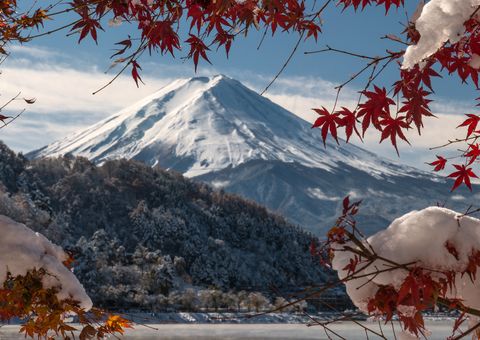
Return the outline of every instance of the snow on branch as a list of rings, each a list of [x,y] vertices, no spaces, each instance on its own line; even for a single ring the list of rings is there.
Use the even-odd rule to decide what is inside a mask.
[[[58,300],[71,299],[78,301],[81,308],[89,311],[92,307],[92,302],[86,293],[83,287],[71,271],[64,265],[64,261],[68,261],[68,256],[60,247],[53,244],[42,235],[33,231],[24,225],[16,222],[7,217],[0,215],[0,285],[6,280],[9,272],[12,276],[26,275],[29,270],[44,268],[48,274],[43,279],[44,286],[48,288],[55,287],[61,288],[57,294]]]
[[[415,22],[415,26],[420,35],[420,39],[416,45],[409,46],[405,52],[404,59],[402,66],[403,69],[411,69],[417,64],[431,56],[441,48],[445,42],[449,42],[453,44],[458,42],[464,36],[465,30],[464,23],[472,17],[480,4],[480,0],[430,0],[423,8],[419,17]]]
[[[479,324],[480,296],[480,279],[477,272],[480,262],[480,220],[445,208],[430,207],[420,211],[413,211],[393,221],[389,227],[366,239],[359,239],[345,229],[335,229],[336,236],[347,235],[347,239],[342,238],[330,245],[334,255],[332,266],[338,273],[340,279],[345,283],[348,295],[360,310],[370,315],[385,316],[388,322],[396,313],[411,335],[419,336],[426,332],[421,314],[425,311],[441,304],[470,314],[469,321],[470,327]]]

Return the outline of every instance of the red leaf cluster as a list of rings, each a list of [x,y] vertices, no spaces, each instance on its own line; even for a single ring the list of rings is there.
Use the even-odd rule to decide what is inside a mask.
[[[107,315],[101,310],[93,309],[88,313],[78,306],[78,302],[70,299],[59,300],[57,296],[60,287],[45,288],[43,284],[44,276],[51,275],[43,269],[35,269],[28,271],[26,275],[12,276],[9,272],[0,290],[0,321],[7,321],[17,318],[22,320],[20,331],[31,338],[53,338],[52,333],[65,339],[71,339],[72,331],[80,330],[79,340],[83,340],[104,338],[106,335],[123,334],[125,328],[132,328],[131,322],[117,315]],[[79,325],[74,325],[65,324],[64,315],[77,315]]]
[[[454,282],[454,276],[446,276],[438,281],[432,278],[431,275],[421,268],[412,268],[409,273],[398,290],[391,286],[381,286],[378,290],[375,295],[368,303],[368,311],[372,314],[380,314],[386,317],[386,322],[391,320],[394,314],[397,314],[404,328],[417,336],[423,333],[425,327],[422,313],[429,309],[433,308],[436,304],[439,296],[444,297],[447,291],[447,288],[452,286]],[[403,313],[403,308],[410,309],[409,313]]]
[[[352,6],[356,12],[360,7],[362,10],[366,7],[370,5],[375,5],[379,6],[383,5],[387,13],[392,6],[392,5],[398,8],[399,7],[404,5],[404,0],[340,0],[339,3],[340,4],[344,6],[344,9]]]
[[[303,0],[276,0],[272,1],[248,0],[243,1],[229,0],[212,1],[200,0],[147,1],[143,0],[74,0],[52,6],[44,5],[40,2],[33,5],[39,9],[22,12],[15,0],[1,1],[0,9],[0,45],[4,46],[11,41],[27,42],[31,36],[31,29],[41,27],[45,20],[74,11],[78,17],[69,25],[64,25],[79,36],[79,42],[89,37],[97,43],[99,30],[103,30],[102,24],[106,19],[115,25],[125,23],[137,29],[138,37],[129,37],[117,43],[121,48],[116,50],[112,57],[122,56],[115,63],[124,62],[133,66],[132,74],[137,84],[140,79],[138,72],[138,59],[143,51],[175,54],[182,49],[182,42],[190,47],[186,58],[192,58],[196,69],[200,58],[208,61],[207,52],[214,46],[218,48],[223,46],[227,55],[237,34],[263,28],[268,29],[274,34],[279,31],[306,33],[304,37],[317,39],[320,31],[321,21],[318,14],[313,16]],[[184,24],[189,28],[185,39],[181,38]],[[7,54],[5,50],[0,47],[0,54]],[[64,6],[59,11],[58,6]],[[137,62],[136,67],[133,61]]]
[[[473,172],[472,168],[470,168],[464,165],[458,165],[454,164],[453,166],[458,170],[452,173],[447,177],[454,178],[455,180],[454,184],[451,190],[453,191],[457,188],[463,183],[471,190],[472,190],[471,182],[470,178],[478,178],[476,174]]]
[[[462,275],[467,274],[473,282],[477,279],[476,278],[477,270],[480,265],[480,251],[474,251],[470,254],[469,259],[469,261],[467,267],[462,274]]]
[[[406,112],[406,116],[394,116],[391,114],[390,107],[396,104],[394,100],[388,96],[386,89],[375,86],[373,91],[366,90],[361,93],[366,97],[366,101],[358,105],[358,110],[352,111],[342,106],[340,111],[330,112],[324,107],[320,109],[312,109],[320,116],[315,122],[312,127],[321,129],[321,134],[324,146],[329,132],[338,144],[338,138],[337,129],[344,126],[346,137],[348,142],[354,131],[361,138],[357,128],[357,123],[361,122],[362,132],[362,136],[372,126],[381,132],[381,136],[380,143],[388,137],[398,153],[397,142],[397,137],[408,143],[404,130],[408,130],[412,121],[421,123],[421,118],[413,118],[414,114],[426,115],[425,106],[428,102],[422,96],[423,92],[411,97],[398,113]]]

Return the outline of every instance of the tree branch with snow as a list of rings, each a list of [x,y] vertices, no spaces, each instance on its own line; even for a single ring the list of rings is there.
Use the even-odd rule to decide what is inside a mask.
[[[442,207],[430,207],[420,211],[413,211],[393,221],[388,228],[366,238],[358,230],[354,217],[358,211],[360,203],[350,203],[348,197],[344,201],[344,210],[336,225],[331,229],[327,243],[321,248],[315,248],[314,254],[321,256],[326,248],[330,255],[332,268],[337,271],[340,281],[344,283],[348,294],[356,306],[364,313],[372,316],[384,318],[387,324],[396,314],[408,336],[419,337],[428,334],[423,318],[423,314],[440,306],[462,312],[452,331],[452,338],[461,333],[459,326],[467,316],[469,327],[476,327],[471,332],[477,332],[480,315],[480,280],[477,276],[477,271],[480,264],[480,220]]]
[[[130,322],[122,317],[108,314],[93,307],[92,302],[86,293],[83,287],[68,267],[71,259],[60,247],[53,244],[42,235],[33,231],[22,224],[15,222],[9,218],[0,215],[0,274],[0,321],[8,321],[14,318],[22,319],[22,326],[20,331],[31,337],[47,337],[53,333],[61,336],[65,339],[74,338],[73,331],[80,331],[80,339],[91,339],[109,334],[123,333],[125,328],[131,327]],[[77,316],[81,327],[77,328],[67,324],[65,319],[69,316]]]

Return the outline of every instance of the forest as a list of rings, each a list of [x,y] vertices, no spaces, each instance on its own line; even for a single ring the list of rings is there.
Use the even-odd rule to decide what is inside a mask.
[[[108,161],[99,167],[84,158],[68,156],[31,161],[0,144],[0,167],[5,170],[0,173],[0,213],[26,225],[60,245],[74,257],[73,270],[95,304],[112,309],[166,310],[190,304],[192,309],[197,302],[204,307],[240,309],[240,304],[249,309],[256,295],[249,296],[249,292],[266,292],[269,302],[262,295],[262,306],[276,303],[272,288],[283,289],[306,286],[326,281],[332,275],[312,257],[309,250],[313,235],[271,213],[257,204],[189,180],[176,173],[150,167],[135,161],[122,160]],[[199,297],[190,301],[183,296],[193,293]]]

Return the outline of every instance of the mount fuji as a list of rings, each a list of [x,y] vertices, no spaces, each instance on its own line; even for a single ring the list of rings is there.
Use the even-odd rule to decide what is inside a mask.
[[[329,143],[324,147],[318,130],[312,129],[309,123],[231,78],[220,75],[211,77],[199,77],[176,81],[141,101],[73,135],[27,154],[31,158],[51,157],[71,154],[85,157],[97,163],[116,158],[134,159],[151,165],[174,170],[194,179],[253,200],[284,216],[291,221],[317,233],[323,233],[334,221],[343,197],[349,195],[354,199],[364,199],[359,220],[362,229],[369,233],[385,227],[394,218],[410,210],[419,209],[438,202],[457,209],[466,209],[467,203],[467,191],[460,191],[453,196],[449,192],[449,185],[431,174],[381,158],[370,152],[342,141],[340,145]]]

